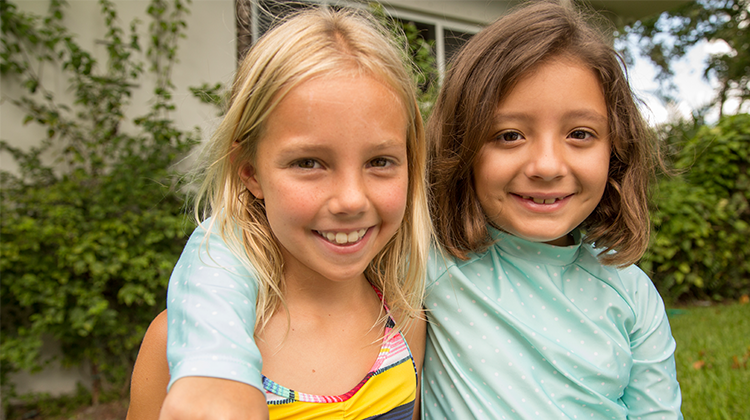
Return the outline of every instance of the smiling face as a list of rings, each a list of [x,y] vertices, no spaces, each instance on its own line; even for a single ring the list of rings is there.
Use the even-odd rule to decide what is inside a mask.
[[[483,210],[492,223],[511,234],[531,241],[563,246],[569,244],[568,234],[585,220],[597,206],[603,194],[608,178],[610,147],[607,109],[601,85],[595,73],[572,58],[560,57],[539,64],[523,77],[498,105],[495,115],[492,133],[483,146],[473,167],[475,191]]]
[[[407,120],[404,106],[391,88],[371,77],[345,74],[323,76],[305,81],[295,87],[284,97],[266,121],[262,138],[258,143],[254,165],[248,164],[241,169],[240,175],[248,190],[256,197],[264,200],[269,223],[279,243],[284,258],[286,282],[295,279],[337,281],[361,278],[368,265],[401,226],[406,207],[408,188],[408,169],[406,140]]]

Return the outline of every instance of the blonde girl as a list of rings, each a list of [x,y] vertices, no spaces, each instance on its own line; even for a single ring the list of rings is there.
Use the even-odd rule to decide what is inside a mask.
[[[249,52],[238,71],[226,116],[208,146],[205,176],[197,201],[199,227],[192,235],[170,279],[166,321],[162,315],[150,328],[134,371],[130,418],[157,418],[169,380],[170,391],[161,418],[199,418],[216,414],[200,402],[246,404],[260,394],[249,388],[245,403],[240,393],[213,396],[222,386],[215,383],[204,393],[205,376],[244,382],[263,392],[272,418],[334,417],[339,418],[417,418],[418,380],[424,345],[424,323],[420,317],[430,233],[425,184],[425,142],[412,79],[400,53],[383,29],[363,14],[318,9],[295,16],[269,32]],[[163,352],[168,342],[169,378]],[[261,355],[255,354],[251,336],[257,340]],[[168,340],[162,333],[168,322]]]

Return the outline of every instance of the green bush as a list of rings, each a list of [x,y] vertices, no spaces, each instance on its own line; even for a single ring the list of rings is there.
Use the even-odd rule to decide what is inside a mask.
[[[106,62],[98,62],[92,54],[82,49],[63,23],[66,3],[62,0],[50,0],[48,14],[41,16],[19,12],[11,1],[0,1],[1,27],[0,74],[26,90],[21,97],[2,97],[26,112],[25,122],[44,126],[47,135],[28,151],[12,147],[0,138],[0,153],[9,153],[19,165],[19,173],[0,170],[0,235],[1,302],[0,379],[6,396],[14,394],[7,373],[21,369],[36,372],[48,362],[39,356],[43,340],[50,337],[62,345],[62,362],[67,365],[89,362],[94,374],[93,402],[101,393],[101,377],[114,384],[126,385],[140,343],[150,320],[165,306],[167,280],[193,225],[183,214],[185,194],[182,181],[171,169],[198,140],[198,132],[184,132],[175,127],[168,114],[174,109],[170,73],[176,60],[177,44],[185,27],[186,0],[151,0],[146,13],[151,18],[145,55],[137,34],[138,20],[131,23],[128,33],[118,26],[116,9],[110,0],[99,0],[106,29],[105,39],[97,42],[106,50]],[[430,45],[420,37],[414,24],[405,24],[396,32],[408,46],[419,70],[420,106],[428,111],[435,93],[437,77]],[[144,116],[129,119],[126,111],[133,91],[147,77],[156,82],[150,111]],[[41,75],[44,65],[69,78],[73,100],[61,100],[43,85]],[[220,104],[226,96],[220,83],[190,89],[202,102]]]
[[[742,114],[722,118],[715,127],[703,126],[695,130],[688,129],[690,136],[684,143],[673,140],[672,144],[677,150],[674,162],[678,175],[660,179],[653,198],[654,210],[651,215],[655,228],[651,245],[641,264],[644,269],[651,272],[655,283],[662,293],[669,298],[710,298],[714,299],[735,298],[750,291],[750,201],[750,115]],[[680,130],[672,130],[671,134],[679,136]]]
[[[29,150],[20,150],[0,140],[0,152],[12,155],[20,169],[15,173],[1,171],[0,259],[2,312],[0,354],[3,391],[9,392],[8,373],[14,370],[39,370],[47,361],[40,358],[41,341],[49,336],[61,344],[63,364],[90,363],[94,377],[93,399],[96,404],[103,378],[120,385],[126,383],[140,343],[150,320],[165,306],[166,284],[193,223],[184,215],[186,193],[172,169],[198,141],[198,133],[179,130],[168,117],[172,110],[170,74],[188,11],[183,1],[151,0],[147,12],[151,19],[148,49],[142,54],[135,21],[127,34],[118,26],[116,9],[109,0],[99,0],[107,31],[103,42],[107,60],[100,62],[81,48],[62,22],[66,3],[52,0],[46,17],[19,12],[11,2],[2,1],[2,46],[0,68],[3,77],[18,83],[26,91],[20,97],[6,98],[25,112],[25,122],[44,126],[47,136]],[[144,117],[128,118],[127,111],[133,89],[148,77],[156,83],[151,108]],[[43,65],[68,76],[73,99],[65,102],[44,87],[40,75]]]
[[[396,19],[390,16],[379,2],[369,2],[369,10],[390,32],[393,37],[404,50],[406,55],[405,59],[411,64],[414,80],[417,87],[417,99],[420,112],[424,121],[428,119],[437,96],[439,88],[439,75],[435,53],[434,40],[427,40],[415,23],[407,20]]]

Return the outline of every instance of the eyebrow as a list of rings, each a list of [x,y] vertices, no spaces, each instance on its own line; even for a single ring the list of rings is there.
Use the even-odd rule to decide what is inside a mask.
[[[327,151],[331,149],[330,145],[324,144],[310,143],[308,138],[298,138],[300,139],[295,139],[293,143],[289,144],[283,149],[281,153],[310,153],[314,152]],[[403,143],[401,140],[393,138],[385,138],[372,146],[371,149],[376,151],[405,146],[408,146],[408,138]]]
[[[599,123],[603,124],[607,124],[608,120],[608,117],[597,112],[589,109],[582,109],[578,110],[574,110],[565,114],[564,117],[570,119],[585,119],[594,120]]]
[[[567,112],[563,115],[563,119],[567,120],[570,119],[582,119],[593,120],[598,123],[603,124],[607,124],[608,120],[607,116],[605,116],[595,111],[588,109],[579,109]],[[499,122],[507,120],[527,122],[534,119],[534,115],[529,113],[521,112],[514,112],[506,113],[496,112],[493,118],[495,122]]]
[[[395,147],[408,146],[409,141],[408,140],[408,136],[405,136],[403,143],[400,139],[390,138],[386,138],[374,145],[373,149],[378,150],[388,149]]]

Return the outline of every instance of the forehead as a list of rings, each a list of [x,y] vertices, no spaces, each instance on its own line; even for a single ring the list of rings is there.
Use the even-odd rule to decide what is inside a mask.
[[[296,147],[356,147],[366,144],[370,146],[399,143],[405,146],[406,142],[408,121],[406,110],[397,94],[389,86],[374,78],[366,75],[346,73],[327,75],[306,80],[291,88],[270,113],[265,123],[259,146],[263,148],[278,146],[284,144]]]
[[[513,109],[525,112],[534,117],[540,110],[555,107],[583,116],[590,114],[606,119],[607,113],[607,106],[603,86],[596,72],[587,65],[583,61],[568,57],[560,57],[541,62],[522,74],[514,85],[500,96],[495,113],[503,113]]]

